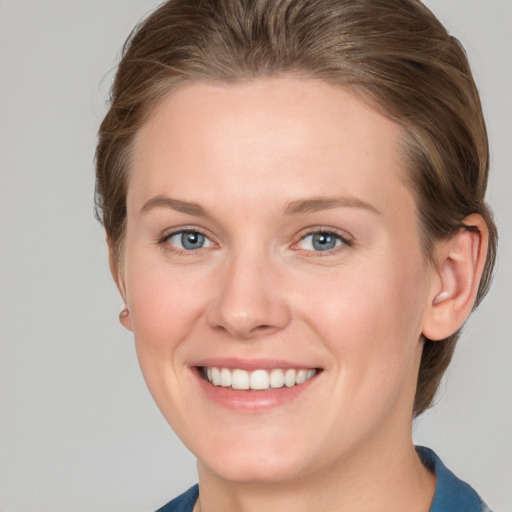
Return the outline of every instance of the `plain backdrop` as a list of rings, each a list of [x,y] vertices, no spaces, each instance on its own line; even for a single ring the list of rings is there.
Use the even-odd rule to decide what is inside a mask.
[[[152,511],[195,482],[195,460],[181,445],[152,402],[138,368],[131,334],[120,326],[117,319],[121,304],[109,274],[103,230],[93,217],[94,162],[95,133],[104,113],[113,69],[126,36],[137,21],[158,3],[154,0],[0,0],[0,512],[71,512]],[[492,168],[488,199],[493,206],[500,231],[500,254],[493,289],[469,322],[440,392],[438,405],[415,423],[415,441],[433,447],[455,473],[472,484],[496,511],[512,512],[512,181],[511,177],[512,117],[512,2],[508,0],[429,0],[428,5],[465,45],[481,92],[491,142]]]

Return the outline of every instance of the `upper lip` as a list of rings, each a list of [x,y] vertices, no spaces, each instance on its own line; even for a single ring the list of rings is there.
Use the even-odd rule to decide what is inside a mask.
[[[295,362],[273,359],[264,359],[258,358],[252,359],[230,358],[206,358],[195,363],[191,366],[200,367],[213,367],[233,369],[242,369],[247,371],[251,371],[259,369],[271,370],[276,368],[283,369],[293,368],[294,369],[315,369],[319,367],[310,363],[306,364],[299,362]]]

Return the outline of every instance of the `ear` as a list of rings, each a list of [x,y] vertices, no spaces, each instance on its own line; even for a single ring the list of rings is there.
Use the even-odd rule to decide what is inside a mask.
[[[432,340],[442,340],[456,332],[463,324],[471,312],[475,301],[487,254],[488,242],[488,228],[482,217],[477,214],[472,214],[463,220],[461,227],[454,236],[439,245],[436,250],[435,265],[435,277],[432,281],[431,292],[429,296],[429,304],[423,320],[423,335]]]
[[[109,256],[109,265],[111,273],[124,303],[124,306],[119,316],[119,319],[122,325],[129,330],[132,330],[131,321],[129,311],[127,304],[126,292],[126,288],[122,271],[122,264],[119,260],[119,258],[116,254],[112,244],[107,237],[107,241]]]

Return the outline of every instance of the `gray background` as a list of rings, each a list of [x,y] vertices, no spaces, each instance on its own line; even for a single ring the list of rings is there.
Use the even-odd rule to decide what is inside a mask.
[[[121,304],[109,275],[102,228],[92,218],[93,158],[96,131],[103,114],[114,67],[123,40],[137,20],[158,3],[154,0],[0,0],[0,508],[1,512],[152,511],[195,481],[195,463],[159,414],[146,389],[138,367],[130,334],[118,324],[117,317]],[[442,389],[438,406],[421,418],[415,426],[415,441],[433,447],[457,474],[473,484],[497,511],[512,512],[512,246],[511,176],[512,116],[512,2],[508,0],[431,0],[427,3],[466,47],[481,91],[491,141],[492,171],[489,194],[501,231],[501,253],[493,289],[481,308],[470,320]]]

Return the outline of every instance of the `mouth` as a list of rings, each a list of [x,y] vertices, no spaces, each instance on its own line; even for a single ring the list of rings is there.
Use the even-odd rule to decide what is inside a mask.
[[[240,368],[231,368],[212,366],[200,366],[197,370],[201,378],[215,387],[224,388],[239,391],[269,391],[300,386],[311,379],[322,370],[318,368],[288,368],[256,369],[252,371],[248,371]]]

